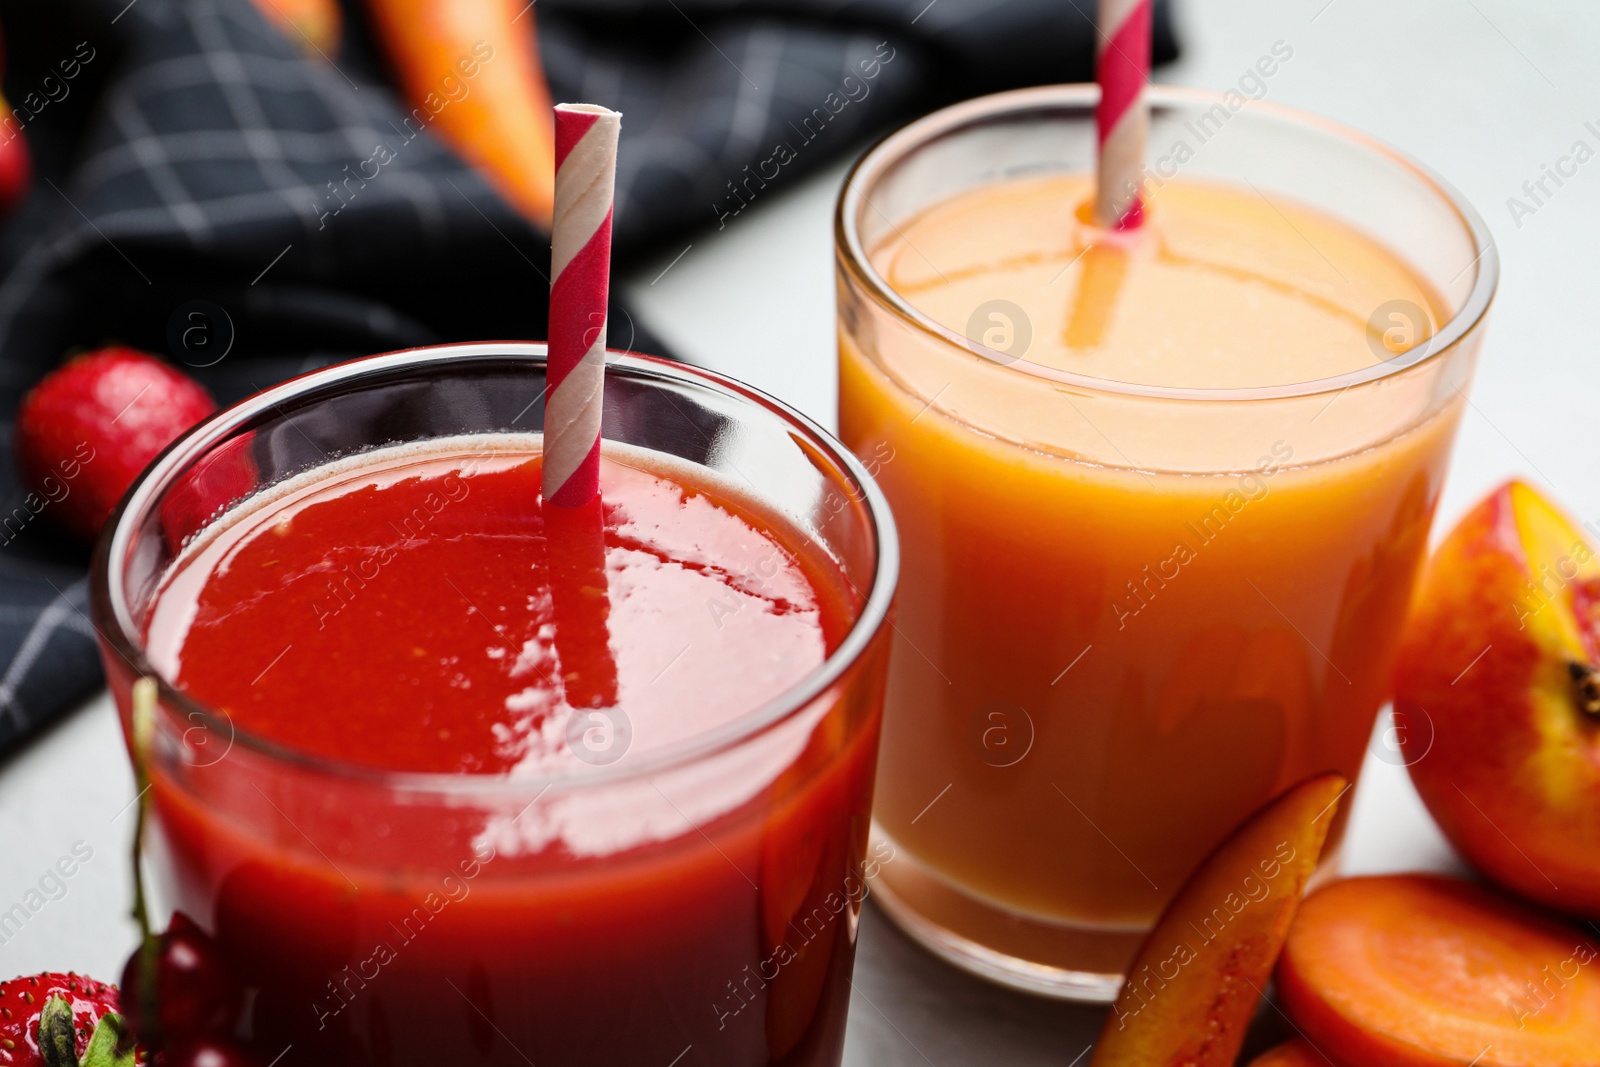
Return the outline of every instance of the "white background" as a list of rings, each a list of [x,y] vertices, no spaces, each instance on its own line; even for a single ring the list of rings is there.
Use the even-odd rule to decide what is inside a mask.
[[[1295,55],[1270,81],[1269,99],[1329,116],[1385,139],[1446,175],[1483,213],[1501,249],[1503,278],[1440,516],[1440,529],[1492,487],[1513,474],[1543,483],[1582,520],[1600,520],[1600,469],[1595,462],[1600,375],[1593,338],[1600,315],[1600,159],[1593,160],[1519,227],[1506,202],[1581,139],[1600,149],[1585,121],[1600,123],[1600,4],[1573,0],[1180,0],[1185,59],[1159,73],[1163,81],[1225,89],[1278,39],[1291,44]],[[623,281],[626,294],[650,326],[680,355],[763,387],[831,426],[836,389],[830,215],[842,165],[755,205],[719,231],[696,235]],[[133,941],[126,859],[133,789],[109,701],[99,697],[0,766],[0,911],[10,907],[78,840],[88,844],[94,856],[0,953],[0,976],[69,968],[114,980]],[[950,970],[906,942],[869,903],[864,917],[846,1059],[850,1067],[932,1064],[1072,1064],[1093,1038],[1102,1013],[1004,992]],[[1423,811],[1402,769],[1370,757],[1357,796],[1344,869],[1355,872],[1453,867],[1457,863]]]

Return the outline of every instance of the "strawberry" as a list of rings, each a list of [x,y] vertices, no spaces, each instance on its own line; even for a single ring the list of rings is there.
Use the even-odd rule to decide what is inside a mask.
[[[118,993],[115,986],[73,974],[46,973],[0,982],[0,1065],[7,1067],[131,1067],[137,1062],[135,1051],[117,1052],[124,1034],[120,1016],[116,1012]]]
[[[25,199],[32,183],[33,168],[30,148],[20,128],[8,130],[4,139],[0,141],[0,215],[9,214]],[[14,111],[4,97],[0,94],[0,115],[10,116]],[[5,48],[5,37],[0,33],[0,75],[4,72]]]
[[[10,214],[26,197],[32,184],[33,168],[30,147],[20,130],[10,130],[0,140],[0,215]],[[0,115],[12,115],[12,109],[4,97],[0,94]]]
[[[216,404],[203,387],[174,368],[145,353],[125,347],[110,347],[72,360],[48,375],[25,397],[16,423],[15,452],[20,473],[31,490],[29,509],[51,513],[62,527],[89,540],[95,537],[133,481],[159,452],[194,424],[215,410]]]

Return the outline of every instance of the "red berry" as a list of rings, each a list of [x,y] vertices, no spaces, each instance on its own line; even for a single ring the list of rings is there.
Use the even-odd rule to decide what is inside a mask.
[[[41,510],[69,530],[86,538],[95,538],[128,487],[158,453],[190,427],[216,409],[214,401],[200,385],[176,369],[147,354],[128,348],[114,347],[76,358],[45,377],[24,399],[16,424],[15,451],[19,468]]]
[[[24,199],[32,182],[32,165],[31,154],[27,141],[23,138],[20,128],[8,132],[6,139],[0,142],[0,214],[8,213]],[[10,115],[14,112],[4,97],[0,95],[0,114]],[[4,37],[0,34],[0,75],[4,72],[5,46]]]
[[[27,196],[33,182],[33,167],[30,147],[20,129],[13,129],[0,138],[0,215],[8,214],[18,206]],[[0,114],[11,114],[11,109],[4,97],[0,95]]]
[[[153,1049],[161,1047],[159,1028],[153,1018],[148,1018],[140,995],[143,985],[138,976],[142,968],[141,953],[137,948],[125,964],[121,977],[121,993],[119,999],[119,1008],[128,1028],[142,1046]]]
[[[7,1067],[43,1067],[45,1061],[39,1045],[40,1015],[52,997],[62,997],[71,1007],[76,1035],[76,1054],[82,1057],[95,1026],[101,1017],[116,1010],[118,994],[113,986],[74,974],[46,973],[0,982],[0,1065]]]
[[[154,1020],[148,1018],[144,995],[142,952],[136,950],[124,968],[122,1008],[130,1029],[142,1044],[155,1050],[205,1038],[230,1036],[239,1021],[242,992],[211,938],[181,912],[174,915],[168,930],[156,938]]]
[[[211,1038],[185,1043],[162,1054],[159,1060],[160,1067],[255,1067],[255,1061],[232,1042]]]

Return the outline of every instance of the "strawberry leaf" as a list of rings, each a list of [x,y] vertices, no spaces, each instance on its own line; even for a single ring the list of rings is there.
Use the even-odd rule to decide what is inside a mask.
[[[121,1015],[114,1012],[107,1012],[98,1022],[81,1061],[74,1061],[78,1067],[134,1067],[138,1063],[137,1052],[131,1040],[127,1039],[125,1024]],[[126,1045],[126,1050],[119,1052],[119,1047]]]

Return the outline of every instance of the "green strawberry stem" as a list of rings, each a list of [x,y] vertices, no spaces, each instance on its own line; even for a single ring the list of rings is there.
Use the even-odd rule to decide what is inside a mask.
[[[73,1008],[67,999],[56,995],[47,1001],[42,1011],[39,1026],[39,1045],[44,1067],[137,1067],[137,1054],[129,1040],[126,1050],[122,1047],[127,1035],[122,1017],[114,1012],[108,1012],[99,1019],[81,1060],[76,1053],[77,1034]]]
[[[159,946],[150,924],[142,867],[145,829],[149,814],[151,784],[149,772],[150,745],[154,733],[157,702],[157,686],[154,678],[142,677],[133,683],[131,717],[132,751],[137,797],[137,809],[131,856],[134,894],[132,914],[141,931],[139,984],[140,1016],[148,1021],[156,1020],[156,969]],[[118,1047],[125,1050],[132,1044],[132,1036],[119,1034]]]
[[[76,1052],[76,1033],[74,1013],[70,1003],[63,997],[53,996],[46,1003],[40,1015],[38,1039],[41,1055],[46,1067],[80,1067]]]

